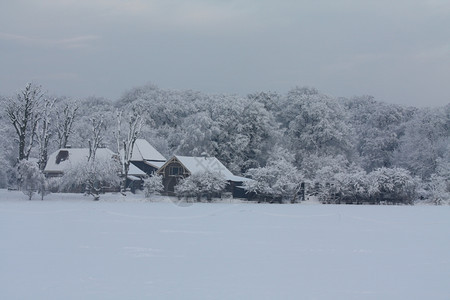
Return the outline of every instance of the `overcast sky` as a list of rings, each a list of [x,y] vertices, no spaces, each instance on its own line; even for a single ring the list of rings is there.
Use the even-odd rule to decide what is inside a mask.
[[[215,0],[16,0],[12,1],[0,0],[0,94],[11,95],[31,81],[40,84],[52,94],[83,97],[94,95],[115,100],[130,88],[151,82],[163,88],[197,90],[210,93],[234,93],[244,95],[258,91],[277,91],[283,93],[296,86],[311,86],[333,96],[373,95],[378,101],[419,106],[436,106],[450,103],[450,0],[285,0],[245,0],[239,1]]]

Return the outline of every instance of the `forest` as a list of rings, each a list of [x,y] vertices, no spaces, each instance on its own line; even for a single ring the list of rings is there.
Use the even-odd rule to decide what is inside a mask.
[[[120,147],[120,120],[130,120],[129,126],[138,116],[142,123],[138,136],[147,140],[167,158],[175,154],[193,156],[207,155],[216,157],[235,174],[254,179],[246,184],[246,189],[262,198],[281,199],[295,202],[299,191],[306,186],[325,203],[352,203],[357,202],[382,203],[386,202],[411,204],[421,200],[437,204],[450,203],[450,104],[433,108],[420,108],[389,104],[364,95],[351,98],[338,98],[324,94],[312,87],[296,87],[285,93],[271,92],[256,92],[245,96],[221,94],[210,94],[189,90],[165,90],[151,84],[129,89],[116,101],[98,97],[79,99],[52,95],[39,85],[29,84],[14,95],[0,96],[2,110],[0,114],[0,161],[3,166],[0,170],[0,189],[16,186],[18,176],[17,167],[20,161],[34,161],[42,171],[49,153],[69,145],[74,148],[107,147],[116,152]],[[22,105],[27,97],[35,100],[28,108]],[[17,116],[22,108],[22,120]]]

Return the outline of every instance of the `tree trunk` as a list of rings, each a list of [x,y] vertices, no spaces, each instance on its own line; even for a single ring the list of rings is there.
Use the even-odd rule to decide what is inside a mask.
[[[124,162],[123,165],[123,176],[124,176],[122,184],[122,192],[126,192],[127,186],[127,182],[128,174],[129,170],[130,162]]]
[[[25,137],[24,135],[20,135],[19,138],[19,155],[18,160],[20,161],[24,159],[26,159],[25,156]]]

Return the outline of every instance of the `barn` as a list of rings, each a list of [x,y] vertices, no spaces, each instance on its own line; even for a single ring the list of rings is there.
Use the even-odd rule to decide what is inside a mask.
[[[162,176],[164,188],[166,193],[170,194],[174,194],[174,188],[180,180],[189,176],[192,174],[204,172],[211,172],[220,173],[225,178],[228,183],[226,190],[232,193],[233,197],[238,198],[242,198],[246,197],[246,193],[242,186],[243,182],[250,180],[252,180],[247,178],[235,175],[230,171],[216,158],[203,156],[199,157],[181,156],[176,155],[167,161],[157,172],[157,174]]]

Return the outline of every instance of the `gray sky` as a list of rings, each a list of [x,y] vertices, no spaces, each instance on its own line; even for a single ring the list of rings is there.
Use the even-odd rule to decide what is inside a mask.
[[[221,0],[30,0],[0,0],[0,94],[11,95],[31,81],[40,84],[52,94],[83,97],[93,95],[117,100],[127,89],[151,82],[163,88],[180,89],[192,89],[210,93],[235,93],[244,95],[258,91],[277,91],[283,93],[296,86],[311,86],[333,96],[373,95],[379,101],[420,106],[435,106],[450,103],[450,0],[285,0]]]

